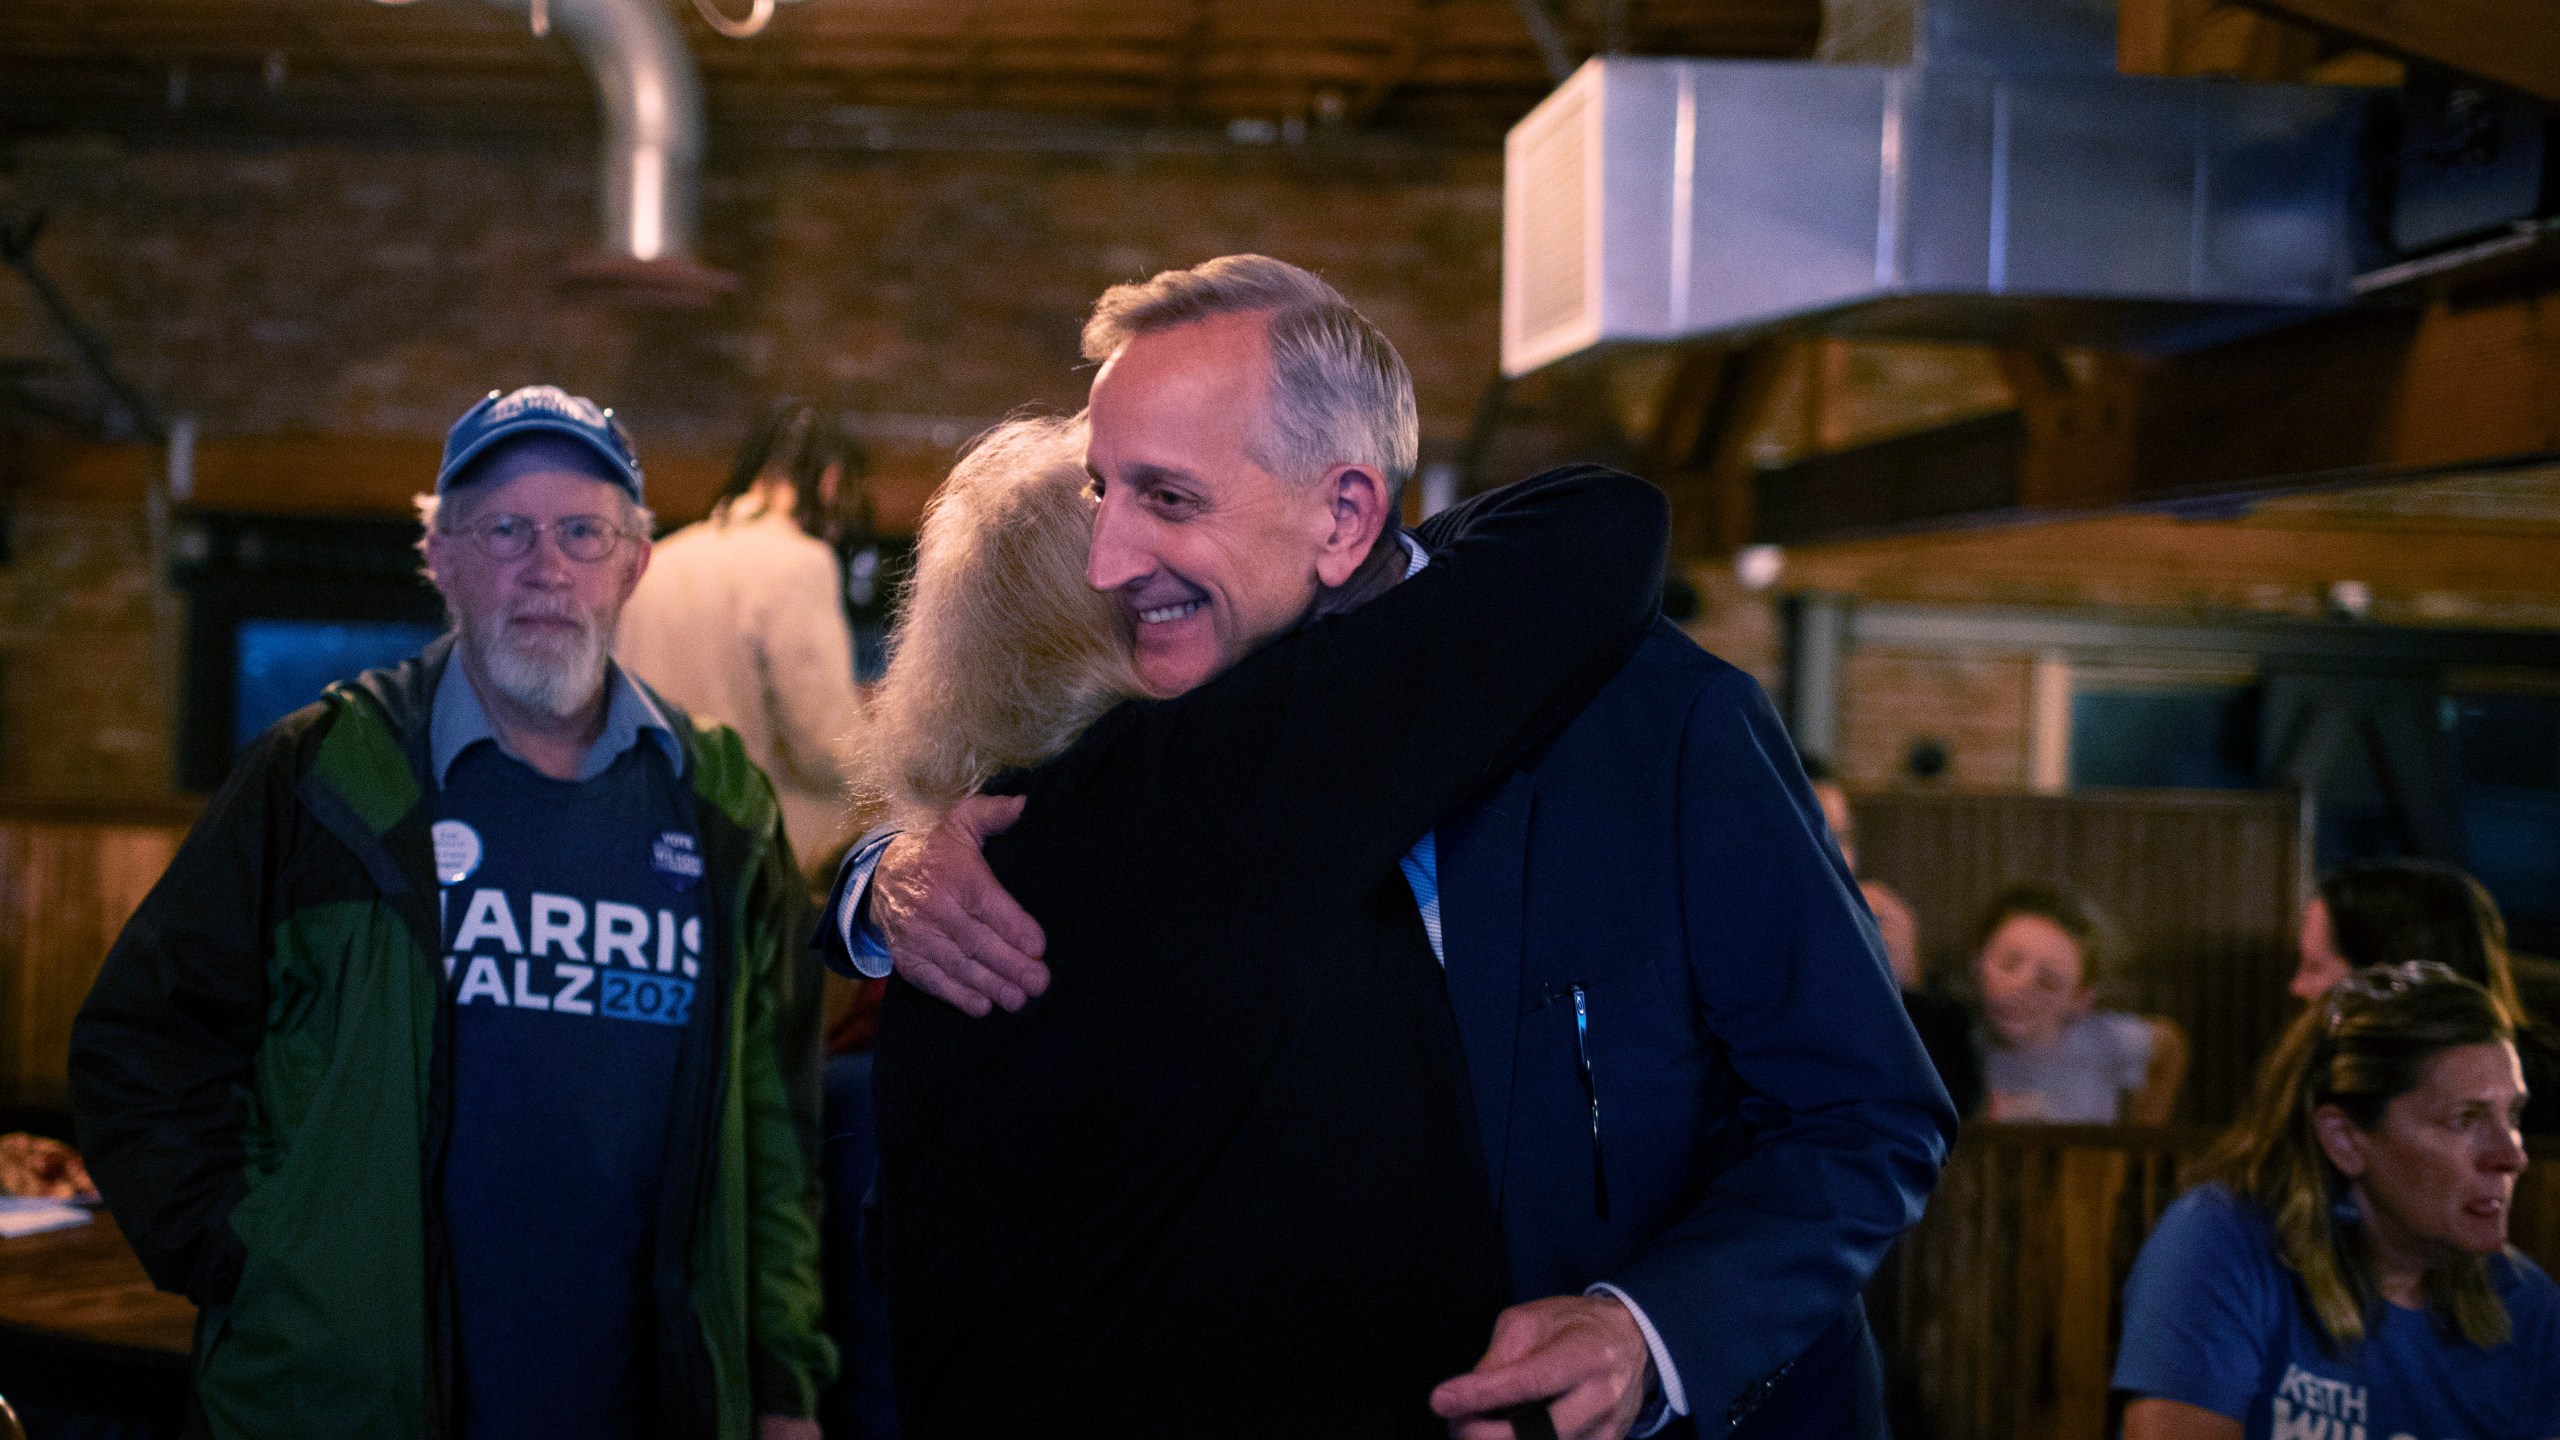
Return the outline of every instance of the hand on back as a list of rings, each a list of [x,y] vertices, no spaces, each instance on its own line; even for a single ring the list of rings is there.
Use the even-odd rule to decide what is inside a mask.
[[[886,849],[871,882],[869,914],[888,944],[896,974],[910,984],[974,1016],[985,1016],[995,1005],[1014,1012],[1045,991],[1049,980],[1043,931],[997,881],[981,854],[985,838],[1011,827],[1026,803],[1019,797],[973,797],[961,802],[932,831],[898,836]]]

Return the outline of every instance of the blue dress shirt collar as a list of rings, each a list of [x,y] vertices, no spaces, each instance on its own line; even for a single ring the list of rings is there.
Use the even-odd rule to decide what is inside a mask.
[[[661,746],[673,771],[681,776],[686,768],[683,746],[658,703],[619,666],[608,661],[606,722],[603,732],[582,758],[575,779],[587,780],[599,775],[645,734]],[[443,785],[454,761],[466,750],[484,739],[505,749],[461,663],[458,647],[438,682],[431,709],[429,740],[431,770],[438,787]]]

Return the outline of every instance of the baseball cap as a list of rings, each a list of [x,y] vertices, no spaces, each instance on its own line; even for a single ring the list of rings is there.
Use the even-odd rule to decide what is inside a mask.
[[[531,385],[506,393],[493,390],[456,421],[448,432],[435,485],[436,494],[444,495],[458,480],[466,480],[471,464],[507,440],[534,434],[559,435],[580,443],[602,463],[602,477],[624,487],[636,503],[644,503],[643,474],[627,435],[611,411],[552,385]]]

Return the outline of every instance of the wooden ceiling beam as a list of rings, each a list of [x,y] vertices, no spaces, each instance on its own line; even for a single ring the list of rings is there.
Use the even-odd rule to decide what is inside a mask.
[[[2359,310],[2165,363],[2143,381],[2136,429],[2138,489],[2146,494],[2245,487],[2263,480],[2369,470],[2440,470],[2560,455],[2560,282],[2541,289],[2434,302],[2423,309]]]
[[[1194,106],[1203,63],[1210,48],[1215,27],[1217,0],[1191,0],[1188,13],[1175,42],[1168,66],[1164,93],[1156,109],[1159,120],[1171,122],[1188,118]]]
[[[101,31],[95,20],[92,5],[86,0],[68,0],[55,9],[55,16],[62,29],[94,52],[156,81],[165,79],[168,62],[143,55],[120,40]]]
[[[1414,77],[1434,39],[1442,9],[1437,0],[1410,0],[1395,44],[1345,110],[1344,121],[1354,127],[1366,127],[1404,85]]]
[[[2086,357],[2084,374],[2078,373],[2054,350],[2002,351],[1998,362],[2017,402],[2028,435],[2020,473],[2020,501],[2031,509],[2095,509],[2123,502],[2136,488],[2134,426],[2141,404],[2141,368],[2128,357],[2107,352]]]
[[[1174,124],[1289,111],[1330,90],[1345,97],[1344,118],[1482,139],[1512,122],[1552,86],[1514,0],[1297,0],[1276,10],[1201,0],[975,0],[965,6],[921,0],[867,0],[862,6],[798,5],[757,42],[696,47],[716,114],[772,113],[775,95],[805,92],[816,104],[883,101],[980,107],[1016,102],[1019,89],[1037,87],[1043,106]],[[486,133],[492,109],[582,117],[590,105],[566,47],[534,41],[517,15],[471,0],[394,8],[345,0],[46,0],[0,8],[0,104],[14,134],[77,127],[173,137],[200,123],[208,136],[310,132],[320,111],[374,105],[418,111],[366,134],[414,132],[431,111],[450,135]],[[1625,18],[1649,51],[1677,54],[1800,54],[1819,19],[1819,0],[1651,0]],[[279,47],[289,54],[295,78],[271,98],[258,83],[264,60]],[[193,103],[174,115],[162,99],[174,65],[189,67]],[[1592,0],[1539,0],[1542,19],[1568,4],[1604,18]],[[1132,104],[1119,87],[1134,81],[1150,91]],[[1087,99],[1084,80],[1100,80],[1100,99]]]
[[[2560,280],[2542,289],[2415,307],[2355,311],[2222,347],[2160,360],[2108,352],[2021,351],[1999,357],[2025,429],[2013,493],[1988,512],[1977,498],[1957,498],[1935,509],[1925,496],[1896,492],[1903,504],[1876,507],[1900,528],[1956,526],[1991,514],[2092,514],[2139,505],[2207,512],[2246,505],[2269,496],[2407,477],[2560,462]],[[1962,458],[1979,439],[1977,420],[1884,442],[1921,459],[1881,474],[1930,472],[1926,459]],[[1800,462],[1836,474],[1857,461],[1881,466],[1883,452],[1865,445]],[[1854,524],[1817,525],[1821,534],[1853,533]]]
[[[2558,538],[2549,530],[2500,533],[2353,530],[2245,519],[2194,521],[2152,515],[2119,515],[1789,547],[1786,572],[1787,587],[1853,594],[1872,600],[1912,602],[1980,601],[1986,593],[2037,604],[2087,604],[2265,606],[2269,587],[2292,593],[2295,605],[2312,614],[2330,583],[2344,579],[2366,582],[2384,609],[2409,609],[2420,594],[2468,595],[2480,603],[2533,601],[2547,609],[2560,609],[2560,569],[2548,561]]]
[[[2406,58],[2430,62],[2504,86],[2551,103],[2560,104],[2560,19],[2549,0],[2245,0],[2253,8],[2290,18]]]
[[[2208,75],[2267,82],[2299,81],[2322,56],[2325,41],[2319,33],[2266,12],[2226,0],[2118,0],[2118,69],[2123,74],[2177,77]]]
[[[1751,440],[1799,342],[1769,338],[1731,349],[1707,349],[1683,358],[1667,379],[1656,430],[1644,449],[1654,477],[1671,498],[1673,513],[1672,554],[1685,560],[1727,556],[1750,541],[1753,525],[1753,471]]]

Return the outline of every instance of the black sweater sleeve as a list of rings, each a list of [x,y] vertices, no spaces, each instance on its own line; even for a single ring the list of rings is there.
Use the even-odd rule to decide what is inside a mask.
[[[1306,624],[1185,697],[1128,708],[1100,757],[1124,801],[1147,805],[1144,815],[1130,814],[1132,849],[1165,878],[1252,875],[1274,865],[1312,882],[1361,880],[1390,865],[1434,825],[1568,721],[1622,664],[1657,613],[1667,542],[1668,506],[1658,489],[1623,473],[1579,465],[1490,492],[1434,523],[1432,563],[1364,607]]]
[[[271,733],[245,754],[115,942],[73,1025],[70,1086],[83,1155],[106,1203],[155,1284],[204,1305],[229,1301],[245,1252],[227,1220],[246,1190],[244,1141],[254,1060],[264,1028],[267,991],[263,941],[272,912],[270,888],[281,828],[291,824],[294,735],[291,727]]]

